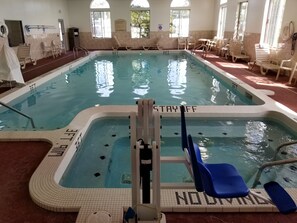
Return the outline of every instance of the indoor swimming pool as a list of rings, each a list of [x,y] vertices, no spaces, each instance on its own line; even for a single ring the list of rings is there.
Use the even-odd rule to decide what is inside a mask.
[[[248,105],[254,105],[260,102],[255,100],[251,93],[240,91],[237,84],[227,82],[220,73],[186,52],[172,52],[168,53],[154,52],[133,52],[128,54],[115,54],[107,53],[98,55],[79,66],[70,66],[69,70],[62,72],[57,71],[53,78],[40,85],[35,83],[27,85],[28,91],[25,93],[6,103],[14,108],[31,117],[34,121],[36,128],[33,129],[28,119],[4,107],[0,107],[0,130],[4,131],[27,130],[51,130],[63,128],[68,125],[79,112],[90,107],[102,105],[135,105],[136,99],[153,98],[158,105],[200,105],[204,106],[227,105],[233,106]]]
[[[258,169],[263,163],[271,161],[274,156],[276,147],[285,142],[296,140],[297,136],[294,132],[275,121],[255,119],[248,120],[244,119],[224,119],[220,120],[188,119],[188,133],[194,137],[194,141],[201,147],[204,161],[208,163],[228,163],[233,164],[237,168],[247,184],[251,187]],[[129,133],[128,129],[129,123],[129,119],[120,118],[115,119],[105,118],[93,122],[85,137],[79,150],[75,153],[60,182],[60,185],[70,188],[131,188],[131,166]],[[162,127],[161,156],[178,157],[184,156],[181,146],[180,121],[176,119],[163,118],[162,121]],[[277,181],[283,186],[288,188],[297,187],[296,175],[297,165],[293,163],[277,167],[267,168],[260,180],[262,184],[257,187],[262,188],[263,184],[272,180]],[[161,163],[161,183],[192,183],[192,178],[184,163]],[[297,151],[297,146],[291,146],[285,153],[279,154],[279,158],[284,159],[296,155]]]
[[[131,205],[130,135],[128,125],[131,112],[137,112],[136,100],[144,98],[152,98],[155,102],[153,109],[160,112],[162,125],[161,134],[161,171],[162,185],[172,185],[160,189],[162,211],[173,212],[219,212],[223,211],[234,212],[271,212],[276,210],[272,204],[253,195],[240,199],[215,199],[195,190],[187,169],[183,163],[175,164],[163,161],[176,157],[186,160],[180,148],[180,114],[179,105],[184,104],[188,121],[188,132],[201,147],[205,148],[203,155],[206,162],[227,162],[236,166],[250,187],[259,166],[273,157],[275,148],[285,142],[296,140],[297,116],[281,107],[265,93],[261,89],[257,90],[236,78],[188,52],[164,51],[152,52],[126,51],[124,52],[93,52],[88,56],[72,63],[29,83],[19,91],[13,92],[5,102],[23,111],[34,118],[36,129],[31,128],[29,121],[2,108],[1,112],[1,139],[34,141],[39,140],[49,142],[53,145],[30,179],[29,189],[32,200],[43,208],[54,211],[80,212],[78,218],[83,221],[93,211],[106,210],[111,213],[116,222],[122,220],[123,209]],[[260,178],[261,184],[273,179],[292,191],[291,195],[296,195],[295,163],[265,170]],[[280,159],[295,156],[297,146],[290,146],[276,156]],[[254,191],[266,196],[260,184]]]

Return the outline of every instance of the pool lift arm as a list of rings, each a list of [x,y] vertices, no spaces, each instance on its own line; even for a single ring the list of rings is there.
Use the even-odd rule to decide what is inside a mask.
[[[127,211],[125,217],[126,222],[131,223],[166,223],[166,216],[161,212],[160,203],[160,117],[159,112],[153,110],[154,101],[150,99],[137,100],[138,108],[138,112],[131,112],[130,117],[130,128],[131,136],[130,140],[131,152],[132,187],[132,206]],[[152,193],[152,200],[151,197],[151,191]]]

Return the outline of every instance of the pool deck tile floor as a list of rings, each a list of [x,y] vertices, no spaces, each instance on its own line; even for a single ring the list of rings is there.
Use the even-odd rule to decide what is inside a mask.
[[[1,182],[6,182],[0,185],[0,191],[3,196],[0,200],[0,205],[1,215],[0,222],[85,222],[85,216],[93,211],[99,210],[105,210],[110,208],[110,202],[127,202],[127,196],[131,193],[124,189],[121,193],[117,190],[111,191],[113,194],[119,192],[115,201],[112,201],[111,196],[103,196],[100,200],[89,198],[86,205],[80,210],[79,214],[75,213],[63,213],[47,211],[34,204],[29,195],[28,184],[30,177],[51,146],[44,142],[0,142],[1,156]],[[273,206],[264,202],[264,204],[255,206],[247,201],[244,210],[240,205],[232,206],[228,200],[223,202],[224,205],[218,205],[222,200],[211,202],[215,204],[210,206],[211,201],[203,194],[199,193],[199,197],[202,201],[198,208],[195,204],[196,200],[191,196],[198,194],[193,190],[164,190],[162,204],[168,223],[184,222],[182,223],[193,222],[268,222],[272,223],[281,222],[297,222],[297,214],[283,215],[276,213],[268,213],[273,209],[276,211]],[[253,72],[249,71],[244,68],[245,64],[241,64],[240,68],[234,68],[234,63],[229,62],[210,53],[206,59],[218,66],[225,65],[220,68],[244,80],[256,88],[272,90],[276,93],[271,97],[291,108],[292,110],[297,111],[295,100],[297,92],[296,87],[286,85],[287,78],[282,76],[280,81],[274,81],[274,74],[269,74],[265,76],[259,75],[257,70]],[[25,80],[29,80],[44,73],[37,74],[38,66],[29,66],[23,72],[26,77]],[[43,69],[58,65],[50,58],[37,62]],[[122,211],[114,206],[111,210],[114,214],[114,222],[119,222],[122,217]],[[57,201],[57,206],[72,205],[74,201],[71,200],[71,196],[65,193],[66,203],[62,204]],[[177,204],[177,197],[176,192],[186,196],[190,194],[191,198],[186,197],[179,198],[180,204],[172,205],[174,201]],[[69,60],[72,55],[68,53],[64,56]],[[48,192],[49,195],[53,188],[49,184]],[[53,207],[52,211],[62,211],[61,209]],[[225,213],[216,213],[216,211],[228,211]],[[59,59],[63,65],[63,56]],[[38,190],[45,190],[42,185]],[[297,194],[292,194],[296,201]],[[75,211],[76,207],[68,209]],[[228,213],[231,211],[237,211],[237,213]],[[255,211],[263,213],[249,213]],[[82,189],[81,199],[84,195]],[[9,203],[13,201],[13,205],[8,205]],[[17,177],[12,175],[17,172]],[[189,206],[189,201],[194,204]],[[225,64],[231,63],[229,67]],[[16,151],[19,156],[15,155]],[[14,152],[7,152],[9,150]],[[175,211],[178,213],[171,213]]]

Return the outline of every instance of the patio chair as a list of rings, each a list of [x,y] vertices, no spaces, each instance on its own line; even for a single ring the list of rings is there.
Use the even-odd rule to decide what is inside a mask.
[[[178,49],[179,51],[180,47],[184,49],[188,48],[187,47],[187,39],[185,38],[178,38],[177,42],[178,40]]]
[[[239,59],[249,61],[250,57],[247,55],[246,54],[244,50],[242,48],[242,43],[240,41],[232,40],[229,45],[229,56],[233,57],[232,58],[232,62],[236,62]]]
[[[215,50],[217,55],[225,57],[225,53],[226,54],[228,50],[227,46],[228,42],[228,39],[224,38],[225,39],[217,39],[216,45],[215,46]]]
[[[280,74],[282,70],[291,72],[290,75],[289,80],[289,84],[291,84],[292,80],[297,74],[297,53],[295,53],[291,59],[287,60],[282,60],[280,65],[278,71],[276,78],[277,81],[278,79]],[[295,85],[297,81],[295,77]]]
[[[278,71],[280,67],[278,63],[278,61],[272,59],[270,53],[270,48],[267,46],[262,46],[258,43],[256,44],[255,45],[255,57],[256,57],[255,61],[249,63],[249,69],[252,70],[253,70],[254,66],[256,65],[260,67],[260,71],[262,75],[266,75],[269,70]]]
[[[158,50],[162,49],[160,47],[159,41],[160,43],[160,38],[156,38],[154,39],[149,41],[148,44],[144,45],[143,44],[143,49],[146,50]]]
[[[22,69],[25,69],[27,63],[32,63],[34,65],[38,64],[36,60],[31,58],[30,45],[31,44],[25,44],[23,45],[19,45],[17,51],[17,56]]]
[[[196,41],[194,37],[193,36],[189,36],[187,39],[187,49],[195,49],[196,45]]]
[[[44,57],[46,57],[50,55],[51,57],[52,55],[54,59],[55,57],[54,51],[52,47],[49,43],[45,42],[41,42],[41,46],[43,53]]]
[[[200,46],[200,50],[201,49],[203,50],[202,55],[204,57],[206,57],[208,53],[209,52],[213,50],[216,46],[217,41],[215,39],[213,40],[210,39],[206,41],[205,44]]]
[[[116,35],[113,36],[113,37],[115,45],[111,48],[114,50],[128,50],[132,49],[132,47],[125,45],[121,44],[121,43]]]
[[[63,50],[65,54],[66,52],[65,46],[64,48],[62,45],[62,43],[58,43],[54,40],[51,41],[51,45],[53,52],[53,54],[56,56],[54,57],[61,56],[63,52]]]

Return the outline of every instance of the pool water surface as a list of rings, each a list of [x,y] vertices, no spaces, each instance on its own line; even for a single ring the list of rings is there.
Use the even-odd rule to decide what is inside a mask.
[[[205,162],[212,163],[220,163],[224,162],[232,164],[237,168],[248,185],[251,186],[258,168],[264,163],[272,160],[276,147],[285,142],[296,140],[297,136],[277,122],[270,120],[206,120],[188,119],[188,134],[192,135],[194,140],[202,149],[202,156]],[[112,119],[104,118],[93,122],[81,146],[72,159],[61,180],[60,184],[65,187],[78,188],[120,188],[131,187],[131,162],[130,158],[129,119]],[[179,119],[162,118],[161,141],[161,156],[184,156],[181,146],[180,133],[180,124]],[[297,167],[294,163],[278,167],[269,168],[263,175],[262,184],[269,180],[276,180],[285,187],[297,187],[297,182],[295,176]],[[185,164],[167,163],[161,163],[161,183],[187,183],[192,181]],[[297,147],[291,146],[286,153],[279,154],[280,158],[292,157],[297,151]]]
[[[249,105],[255,104],[251,99],[220,79],[218,72],[213,70],[192,56],[185,53],[172,53],[168,54],[156,53],[134,53],[132,54],[114,55],[108,54],[98,56],[79,67],[71,69],[67,72],[59,75],[10,102],[9,105],[30,116],[34,119],[36,130],[50,130],[62,128],[69,124],[74,117],[81,111],[87,108],[102,105],[134,105],[137,99],[149,98],[153,98],[158,105]],[[0,110],[0,130],[12,131],[19,130],[33,130],[29,120],[3,107]]]

